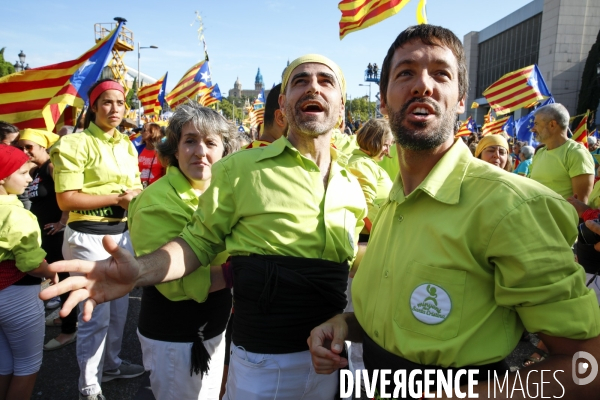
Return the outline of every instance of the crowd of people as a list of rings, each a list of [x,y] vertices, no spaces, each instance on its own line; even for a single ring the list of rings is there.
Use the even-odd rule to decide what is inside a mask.
[[[544,394],[589,399],[600,391],[600,378],[588,385],[578,385],[569,378],[576,352],[587,352],[600,361],[600,235],[600,184],[594,186],[597,167],[589,150],[568,137],[569,113],[563,105],[551,104],[536,109],[533,132],[542,146],[537,149],[499,134],[456,139],[457,116],[464,112],[468,82],[464,50],[459,39],[448,29],[430,25],[408,27],[393,41],[381,67],[381,110],[385,117],[369,120],[353,135],[344,134],[346,82],[339,65],[322,55],[308,54],[293,60],[267,98],[261,135],[251,140],[215,110],[190,102],[176,108],[165,130],[150,122],[141,127],[143,149],[137,149],[119,129],[125,113],[125,89],[114,80],[100,80],[91,87],[82,131],[57,134],[0,123],[0,391],[0,400],[30,398],[44,353],[76,342],[80,399],[103,400],[102,382],[136,377],[148,370],[155,399],[335,399],[339,392],[339,369],[438,370],[479,369],[476,391],[483,398],[488,371],[507,372],[506,358],[528,331],[542,339],[528,367],[530,386],[545,379],[532,365],[541,362],[544,370],[569,372],[545,388]],[[137,365],[119,358],[130,290],[143,287],[138,329],[144,365]],[[44,320],[43,302],[61,296],[60,318]],[[61,334],[44,345],[44,325],[61,326]],[[54,282],[40,294],[41,278]],[[508,388],[519,377],[509,374]],[[412,386],[410,398],[421,398]]]

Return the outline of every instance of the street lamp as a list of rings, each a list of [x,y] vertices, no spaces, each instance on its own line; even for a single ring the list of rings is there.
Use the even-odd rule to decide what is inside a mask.
[[[21,71],[30,69],[29,65],[27,64],[26,66],[25,62],[26,58],[26,54],[25,54],[22,49],[18,55],[19,59],[14,65],[15,71],[17,72],[21,72]]]
[[[370,105],[371,101],[371,84],[369,81],[369,84],[359,84],[359,86],[368,86],[369,88],[369,102],[368,104],[369,118],[371,118],[371,109]]]
[[[137,75],[137,85],[135,94],[134,98],[138,100],[137,102],[138,106],[135,108],[138,108],[138,111],[137,116],[138,114],[137,122],[138,128],[139,126],[141,121],[141,117],[139,111],[139,98],[137,98],[137,94],[139,90],[140,84],[140,50],[143,49],[158,49],[158,47],[153,45],[145,47],[140,47],[140,42],[138,42],[138,52]],[[132,106],[133,104],[133,97],[132,99]]]

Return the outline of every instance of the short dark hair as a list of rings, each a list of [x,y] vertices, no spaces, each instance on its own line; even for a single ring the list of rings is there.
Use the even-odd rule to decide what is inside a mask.
[[[275,111],[280,109],[279,103],[278,99],[281,91],[281,84],[278,84],[271,89],[267,97],[265,105],[264,118],[264,127],[268,128],[272,126],[275,120]]]
[[[224,145],[224,149],[223,156],[227,155],[239,150],[238,132],[234,124],[228,121],[221,115],[213,109],[202,106],[194,102],[188,102],[178,107],[175,111],[170,119],[167,129],[166,139],[160,142],[156,148],[158,152],[160,161],[163,166],[174,166],[179,168],[178,161],[176,155],[181,137],[183,128],[187,123],[192,122],[199,132],[206,134],[212,134],[220,137]]]
[[[386,136],[392,134],[389,122],[383,118],[378,118],[376,119],[372,119],[368,121],[360,128],[356,134],[357,143],[361,149],[366,150],[370,156],[374,156],[379,155],[383,147],[383,142]]]
[[[466,58],[463,45],[456,35],[448,29],[439,26],[424,24],[409,27],[399,34],[389,49],[384,61],[381,69],[380,90],[383,99],[387,100],[387,90],[390,76],[391,64],[396,49],[401,47],[405,44],[414,40],[419,40],[426,45],[433,46],[441,46],[449,48],[456,58],[458,67],[459,98],[463,99],[466,95],[469,86],[466,62]]]
[[[17,133],[19,132],[19,129],[15,126],[9,123],[4,121],[0,121],[0,142],[4,141],[6,137],[8,134]]]

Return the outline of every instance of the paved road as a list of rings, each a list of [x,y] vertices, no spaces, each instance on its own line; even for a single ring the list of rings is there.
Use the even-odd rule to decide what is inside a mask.
[[[37,379],[32,399],[37,400],[76,400],[78,396],[77,382],[79,374],[79,370],[76,358],[76,347],[74,343],[61,349],[44,353],[44,357],[41,369]],[[124,332],[121,357],[137,364],[142,364],[142,355],[139,341],[136,332],[142,289],[136,289],[130,293],[130,299],[128,316]],[[153,399],[150,392],[150,397],[142,396],[150,391],[143,387],[149,385],[148,378],[144,376],[136,378],[116,380],[101,384],[106,400],[128,400],[133,399],[140,400]],[[46,327],[45,343],[60,333],[60,328]],[[52,313],[47,311],[47,315]]]
[[[45,352],[41,369],[37,379],[32,400],[76,400],[78,396],[77,382],[79,374],[79,370],[76,359],[75,343],[64,348],[55,351]],[[145,373],[142,377],[131,379],[115,380],[102,384],[103,393],[108,400],[155,400],[150,390],[148,378]],[[127,322],[125,328],[121,357],[137,364],[142,364],[142,353],[136,332],[142,289],[136,289],[131,292]],[[518,347],[508,358],[509,365],[513,366],[518,365],[529,355],[529,350],[524,343],[519,343]],[[60,333],[60,328],[46,327],[46,334],[45,343]],[[48,316],[53,312],[47,312]]]

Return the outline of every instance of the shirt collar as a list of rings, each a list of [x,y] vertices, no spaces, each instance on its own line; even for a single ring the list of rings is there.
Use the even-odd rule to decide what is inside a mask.
[[[111,143],[118,143],[122,139],[123,135],[114,128],[113,131],[113,135],[111,136],[103,131],[95,123],[91,122],[87,130],[95,137],[103,141]]]
[[[413,192],[421,191],[440,202],[448,204],[458,204],[460,197],[460,189],[468,167],[474,158],[468,148],[461,139],[458,139],[437,163],[424,180]],[[390,199],[402,203],[406,198],[403,191],[403,187],[401,179],[401,174],[398,175],[390,193]]]
[[[0,195],[0,204],[7,205],[11,205],[23,207],[23,205],[16,195]]]
[[[178,168],[173,166],[167,167],[166,175],[170,185],[174,188],[180,198],[186,202],[196,206],[198,205],[198,196],[197,196],[188,180],[182,172]]]
[[[266,147],[262,147],[262,153],[255,162],[259,162],[264,159],[273,158],[281,154],[287,148],[292,151],[300,157],[303,157],[285,136],[281,137]],[[348,163],[349,157],[332,146],[330,149],[332,160],[332,164],[330,174],[332,176],[340,171],[344,176],[349,177],[344,169]]]

